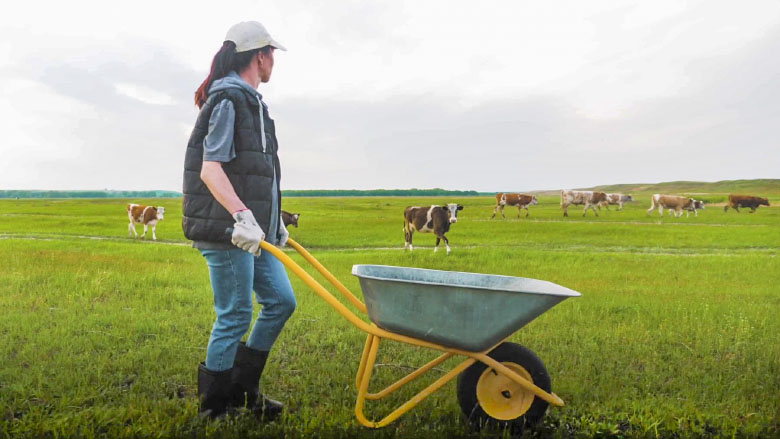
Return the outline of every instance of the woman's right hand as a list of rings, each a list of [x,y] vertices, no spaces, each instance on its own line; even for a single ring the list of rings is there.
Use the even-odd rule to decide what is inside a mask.
[[[266,235],[257,223],[251,210],[246,209],[235,212],[233,215],[235,222],[232,235],[232,243],[242,249],[257,256],[261,254],[260,245]]]

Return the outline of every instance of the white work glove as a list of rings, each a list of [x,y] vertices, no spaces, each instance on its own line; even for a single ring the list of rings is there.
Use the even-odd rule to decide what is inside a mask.
[[[236,211],[233,215],[235,222],[232,235],[232,243],[242,249],[257,256],[261,254],[260,243],[264,240],[265,234],[261,228],[257,223],[251,210]]]
[[[289,238],[289,233],[284,223],[282,216],[280,215],[279,223],[280,231],[280,238],[278,244],[280,248],[285,246]]]

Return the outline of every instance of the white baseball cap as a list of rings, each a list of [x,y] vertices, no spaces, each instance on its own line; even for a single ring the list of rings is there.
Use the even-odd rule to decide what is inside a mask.
[[[244,21],[233,25],[228,31],[224,40],[234,42],[236,46],[236,52],[242,52],[250,50],[257,49],[267,46],[271,46],[277,49],[285,51],[288,50],[284,46],[274,40],[264,26],[260,23],[256,21]]]

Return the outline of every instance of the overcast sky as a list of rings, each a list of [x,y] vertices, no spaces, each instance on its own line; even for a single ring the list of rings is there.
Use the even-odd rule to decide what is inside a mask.
[[[776,1],[485,1],[293,1],[76,2],[20,2],[0,17],[0,189],[63,189],[180,190],[184,150],[197,113],[192,99],[230,25],[241,20],[260,20],[289,51],[277,51],[272,81],[259,87],[277,124],[284,189],[446,188],[484,191],[550,189],[634,182],[780,178],[780,3]]]

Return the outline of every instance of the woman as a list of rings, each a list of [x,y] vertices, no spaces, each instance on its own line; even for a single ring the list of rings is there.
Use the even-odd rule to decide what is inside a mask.
[[[287,50],[273,39],[261,23],[252,21],[238,23],[229,29],[223,45],[213,60],[209,74],[195,93],[195,102],[200,111],[186,150],[183,192],[183,227],[185,235],[206,259],[213,291],[216,318],[208,344],[206,359],[198,368],[198,390],[201,414],[214,418],[221,417],[229,408],[246,407],[270,421],[281,413],[283,404],[262,396],[259,382],[271,348],[285,323],[295,309],[296,300],[283,264],[271,254],[259,251],[262,240],[284,247],[289,235],[281,219],[280,169],[274,123],[261,96],[256,90],[258,85],[269,81],[273,69],[275,49]],[[253,308],[252,290],[262,308],[245,343],[239,341],[250,328]]]

